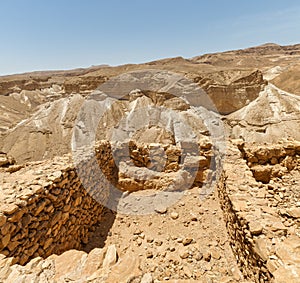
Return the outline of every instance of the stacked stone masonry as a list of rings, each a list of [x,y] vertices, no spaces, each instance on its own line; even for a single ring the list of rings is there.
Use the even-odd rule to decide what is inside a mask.
[[[1,176],[0,237],[0,253],[8,257],[14,257],[14,262],[23,265],[35,257],[47,257],[53,254],[59,254],[70,249],[77,249],[88,242],[89,233],[97,223],[101,221],[103,207],[109,196],[109,184],[116,185],[121,191],[153,188],[157,189],[161,183],[167,186],[175,176],[171,174],[181,174],[187,170],[192,171],[195,175],[195,182],[201,182],[208,171],[211,158],[211,144],[202,144],[199,148],[202,155],[196,159],[189,156],[184,157],[186,161],[184,167],[179,162],[183,155],[178,147],[172,145],[168,146],[156,144],[144,145],[131,142],[126,146],[122,144],[113,149],[111,144],[107,141],[100,141],[96,146],[93,156],[85,155],[85,149],[78,153],[82,156],[80,164],[74,163],[70,154],[50,161],[37,162],[29,163],[23,166],[13,165],[1,170]],[[148,165],[156,175],[153,181],[136,180],[134,169],[143,167]],[[119,167],[126,158],[126,150],[129,151],[129,165],[131,159],[135,166],[127,165],[127,174],[131,169],[130,177],[123,172],[119,172]],[[102,180],[98,175],[100,167],[103,174]],[[87,177],[88,182],[82,182],[82,177]],[[153,158],[148,157],[150,153],[154,154]],[[164,167],[160,168],[162,163]]]
[[[299,168],[300,142],[284,141],[276,145],[267,145],[260,147],[249,145],[244,145],[243,141],[236,140],[234,145],[229,146],[223,174],[218,186],[218,191],[228,230],[231,240],[231,245],[245,277],[255,282],[299,282],[300,274],[300,209],[299,196],[300,192],[299,179]],[[267,178],[261,177],[267,174]],[[258,174],[258,165],[260,169]]]
[[[85,156],[85,150],[82,151],[82,162],[80,167],[74,165],[72,158],[68,155],[49,161],[30,163],[24,166],[12,165],[1,170],[1,189],[0,228],[1,234],[0,249],[2,254],[0,264],[4,267],[16,263],[30,267],[36,263],[42,264],[41,257],[47,257],[53,254],[60,254],[71,249],[78,249],[88,241],[89,233],[101,219],[105,202],[109,196],[109,187],[105,187],[105,183],[94,176],[97,172],[96,168],[100,167],[106,179],[122,191],[129,190],[133,191],[147,188],[163,189],[173,174],[196,173],[195,182],[200,185],[211,170],[213,158],[212,147],[210,143],[198,145],[200,156],[184,154],[179,146],[156,144],[139,144],[132,142],[114,145],[106,141],[97,142],[94,156]],[[218,192],[233,250],[245,278],[253,282],[297,282],[300,274],[299,265],[300,240],[299,165],[300,144],[293,141],[285,141],[276,145],[266,145],[261,147],[245,144],[238,139],[228,145],[226,159],[223,166],[223,172],[218,183]],[[154,172],[155,177],[150,184],[136,178],[145,168]],[[83,185],[79,176],[85,173],[89,176],[88,188]],[[101,197],[102,203],[96,201]],[[265,173],[269,178],[263,178]]]
[[[54,253],[59,254],[71,248],[80,248],[81,244],[87,242],[89,230],[101,219],[102,206],[95,202],[82,186],[78,177],[68,158],[59,158],[51,164],[47,162],[26,167],[15,173],[13,172],[15,181],[11,180],[12,176],[3,177],[1,187],[1,197],[0,218],[1,236],[0,247],[1,253],[9,257],[14,257],[14,261],[22,265],[26,263],[31,259],[38,256],[46,257]]]

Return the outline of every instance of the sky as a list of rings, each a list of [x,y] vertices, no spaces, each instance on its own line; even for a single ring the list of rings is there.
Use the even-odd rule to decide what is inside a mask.
[[[0,0],[0,75],[19,73],[38,70],[48,70],[69,69],[103,64],[116,65],[131,63],[140,63],[163,58],[180,56],[188,58],[202,54],[249,47],[271,42],[283,45],[300,43],[300,1],[283,0],[180,0],[43,0]]]

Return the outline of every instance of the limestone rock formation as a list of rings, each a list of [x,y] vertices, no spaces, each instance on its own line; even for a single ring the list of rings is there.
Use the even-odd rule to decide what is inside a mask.
[[[198,77],[194,79],[209,95],[214,102],[218,111],[222,114],[229,114],[244,107],[259,96],[260,91],[262,91],[267,82],[263,78],[263,74],[259,70],[254,71],[236,70],[231,71],[222,71],[215,73],[211,74],[207,74],[203,77]]]
[[[260,143],[265,142],[274,142],[283,137],[291,137],[298,140],[300,139],[299,132],[294,130],[300,126],[300,101],[299,96],[283,91],[270,83],[259,95],[259,97],[241,109],[231,114],[226,117],[230,127],[231,138],[243,138],[247,141],[251,141]]]
[[[0,167],[7,167],[14,164],[15,162],[15,160],[11,157],[6,154],[7,153],[0,152]]]
[[[300,77],[300,68],[299,64],[297,64],[290,67],[288,67],[282,71],[276,76],[274,78],[272,81],[273,84],[286,91],[297,95],[300,95],[300,85],[299,81]]]

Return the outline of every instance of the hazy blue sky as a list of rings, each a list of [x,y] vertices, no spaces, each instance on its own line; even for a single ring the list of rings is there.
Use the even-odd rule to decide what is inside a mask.
[[[242,48],[269,42],[284,44],[300,43],[300,2],[288,0],[226,0],[104,0],[1,0],[0,5],[1,14],[0,19],[0,74],[6,74],[36,70],[55,69],[65,69],[103,64],[117,65],[127,63],[138,63],[168,57],[180,56],[189,57],[211,52]]]

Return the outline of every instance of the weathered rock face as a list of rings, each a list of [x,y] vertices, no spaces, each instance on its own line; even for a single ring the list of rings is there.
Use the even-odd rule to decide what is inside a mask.
[[[15,160],[11,157],[6,154],[7,153],[0,152],[0,167],[7,167],[14,164],[15,162]]]
[[[168,143],[175,144],[181,138],[182,132],[186,131],[186,126],[190,127],[188,134],[192,131],[195,136],[199,139],[208,139],[209,131],[194,109],[190,109],[190,105],[181,98],[170,95],[166,95],[154,93],[142,93],[138,96],[130,95],[122,100],[114,99],[110,97],[103,97],[98,92],[92,94],[92,98],[87,102],[81,94],[75,94],[66,98],[61,98],[49,103],[40,106],[38,111],[33,114],[30,118],[9,131],[6,136],[0,140],[0,147],[5,152],[14,157],[18,163],[41,160],[68,153],[71,151],[72,134],[76,123],[78,124],[79,114],[83,103],[86,102],[86,111],[83,122],[92,131],[96,130],[96,139],[122,140],[127,136],[138,141],[149,143],[154,142]],[[101,111],[105,111],[98,122],[94,117],[98,117]],[[104,107],[111,104],[110,111]],[[218,118],[217,114],[212,114],[211,116]],[[140,115],[143,115],[143,119],[140,119]]]
[[[104,82],[107,78],[106,76],[90,76],[85,73],[93,73],[93,68],[88,69],[82,69],[67,71],[62,71],[36,72],[25,74],[6,76],[0,77],[0,96],[6,96],[12,93],[19,93],[22,91],[39,91],[48,90],[54,87],[57,91],[58,87],[63,93],[71,94],[72,92],[77,93],[85,93],[86,91],[90,92],[92,90],[96,89],[100,84]]]
[[[299,44],[287,46],[281,46],[277,44],[271,44],[265,44],[260,46],[239,50],[228,51],[220,53],[211,54],[207,54],[199,56],[192,58],[192,62],[196,62],[199,64],[205,64],[209,66],[217,66],[225,68],[230,68],[238,66],[241,68],[259,68],[262,70],[270,69],[270,68],[278,66],[287,66],[295,64],[295,60],[298,60],[300,57],[300,46]]]
[[[284,94],[269,96],[259,95],[260,91],[266,86],[266,82],[263,78],[262,73],[267,77],[269,70],[277,70],[278,79],[274,78],[273,82],[283,89],[297,93],[297,66],[291,67],[299,57],[299,45],[285,47],[272,44],[249,49],[233,51],[217,54],[210,54],[188,60],[181,58],[168,59],[139,65],[128,65],[116,67],[100,66],[91,68],[57,72],[39,72],[0,78],[0,102],[1,106],[0,117],[0,148],[14,157],[19,163],[29,160],[37,160],[49,158],[69,152],[70,134],[75,112],[78,107],[79,99],[73,99],[70,94],[86,96],[106,81],[121,73],[151,68],[178,72],[196,81],[210,96],[221,114],[229,114],[229,130],[233,138],[244,137],[247,141],[265,139],[271,141],[270,137],[276,140],[282,131],[296,138],[296,132],[292,129],[298,127],[297,116],[299,112],[293,97],[288,97]],[[175,98],[169,98],[161,105],[153,101],[155,105],[163,106],[178,111],[191,113],[189,106]],[[128,103],[119,104],[115,117],[107,116],[104,120],[116,122],[116,117],[123,114],[121,110],[122,106],[126,108]],[[278,115],[269,107],[278,105],[278,101],[274,101],[275,96],[280,100],[279,106],[283,108],[277,120],[270,117]],[[65,107],[72,114],[60,121],[57,109],[64,113]],[[36,153],[28,149],[29,147],[39,148]],[[39,120],[46,125],[41,125],[37,122],[31,120]],[[49,118],[45,118],[41,112],[46,112]],[[60,144],[61,151],[57,150],[56,144]],[[20,147],[16,145],[16,141],[23,143]],[[51,129],[52,125],[56,125],[57,130]],[[292,82],[286,83],[290,77]],[[47,107],[50,100],[52,105]],[[57,99],[62,99],[56,104]]]
[[[35,90],[31,91],[23,90],[19,92],[13,92],[6,96],[0,95],[0,103],[1,107],[0,116],[0,135],[23,120],[27,119],[29,115],[35,111],[39,105],[46,102],[47,98],[40,92]]]
[[[297,65],[293,65],[285,70],[280,72],[271,82],[278,87],[288,92],[298,95],[300,95],[300,67],[298,63]]]
[[[261,71],[231,71],[221,71],[217,73],[207,74],[203,77],[198,77],[194,79],[208,94],[216,106],[217,110],[222,114],[229,114],[244,107],[246,105],[258,97],[259,94],[263,89],[267,82],[263,78]]]
[[[34,161],[51,158],[57,155],[64,154],[70,152],[71,139],[73,124],[77,116],[77,114],[83,101],[83,97],[78,94],[67,98],[62,98],[51,103],[47,103],[39,107],[39,110],[33,114],[31,118],[22,122],[22,123],[13,128],[7,136],[1,139],[0,143],[3,150],[14,157],[18,163],[29,161]]]
[[[17,90],[25,90],[30,91],[37,90],[43,86],[44,87],[50,87],[49,82],[47,82],[49,78],[50,77],[41,78],[29,79],[25,78],[15,79],[9,79],[9,76],[6,80],[4,79],[1,80],[0,89],[0,95],[6,95]]]
[[[83,71],[71,71],[69,72],[55,72],[36,74],[38,73],[1,77],[0,80],[0,102],[1,106],[0,117],[0,135],[5,133],[8,130],[22,123],[31,115],[35,112],[40,110],[39,106],[68,96],[72,94],[79,94],[86,95],[96,88],[107,79],[105,76],[83,76],[85,72]]]
[[[231,138],[242,138],[248,142],[255,142],[259,144],[266,142],[275,142],[284,137],[290,137],[300,141],[300,133],[294,130],[300,126],[300,100],[298,96],[284,92],[270,83],[259,95],[259,97],[243,108],[227,116],[226,119],[229,125],[228,129]]]
[[[82,93],[86,92],[88,93],[96,89],[101,84],[107,80],[109,78],[102,76],[78,76],[80,77],[66,79],[63,84],[64,91],[67,93]]]

